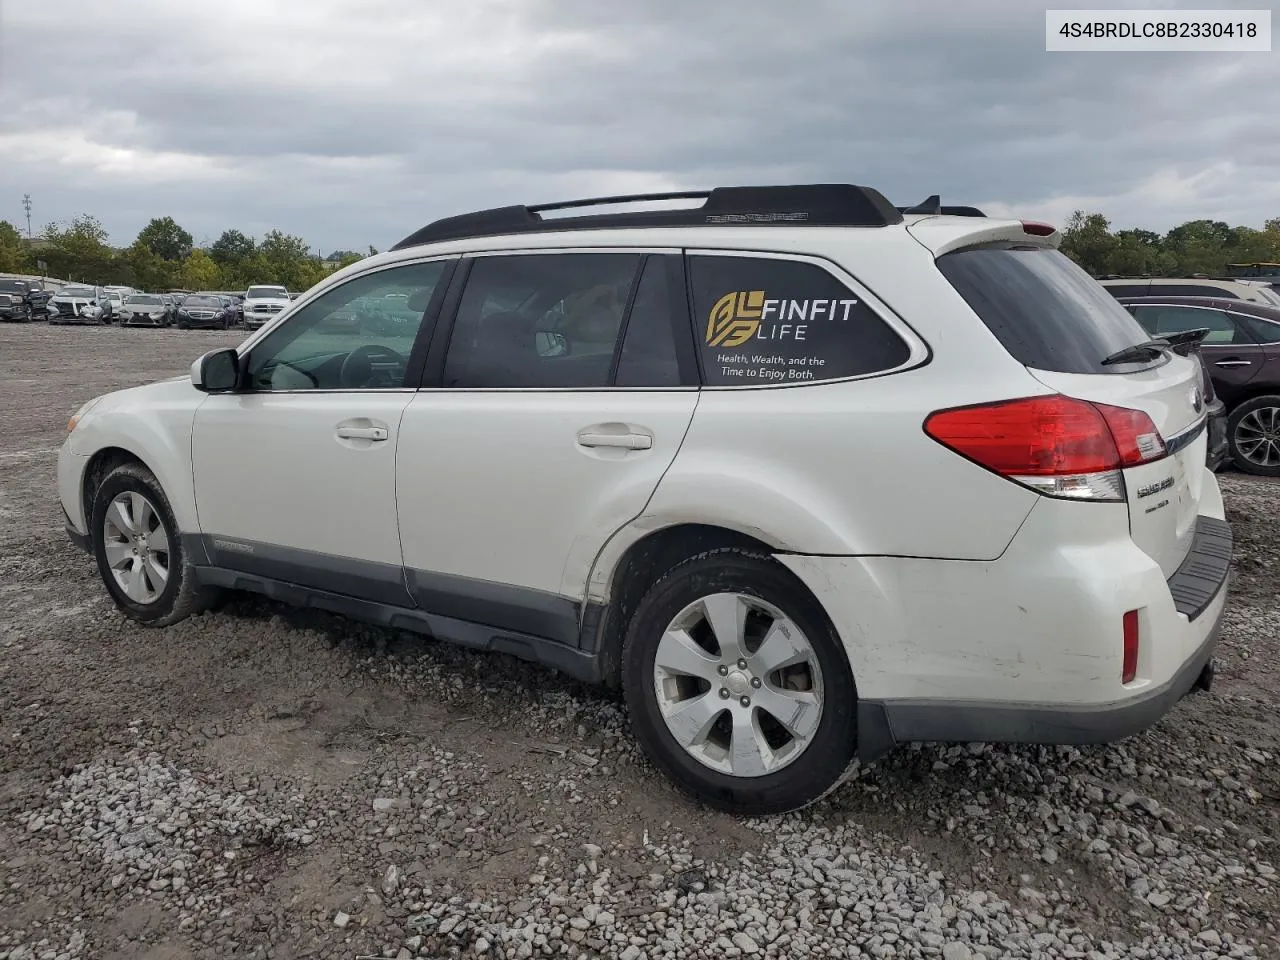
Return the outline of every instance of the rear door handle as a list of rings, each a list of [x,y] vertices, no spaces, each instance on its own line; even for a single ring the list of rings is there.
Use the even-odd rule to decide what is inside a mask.
[[[1224,360],[1215,362],[1215,366],[1226,367],[1250,366],[1253,362],[1246,360]]]
[[[338,426],[335,433],[341,439],[361,439],[373,441],[386,441],[390,435],[388,429],[383,427]]]
[[[583,432],[578,435],[578,443],[585,447],[606,447],[636,450],[652,449],[653,437],[634,433],[618,434]]]

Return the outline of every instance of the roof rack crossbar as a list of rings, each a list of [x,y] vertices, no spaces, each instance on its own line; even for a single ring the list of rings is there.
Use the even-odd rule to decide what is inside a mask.
[[[390,248],[396,250],[433,242],[519,233],[645,227],[726,226],[770,226],[775,225],[859,227],[882,227],[902,222],[902,213],[874,188],[845,184],[808,184],[800,185],[721,187],[708,190],[613,196],[533,205],[514,205],[443,218],[425,226]],[[545,211],[674,199],[705,199],[701,206],[546,218],[539,215]]]

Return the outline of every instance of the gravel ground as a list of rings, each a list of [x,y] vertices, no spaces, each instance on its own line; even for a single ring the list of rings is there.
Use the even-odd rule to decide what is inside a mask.
[[[673,791],[636,752],[617,700],[538,668],[243,597],[171,629],[141,630],[114,612],[90,562],[65,542],[51,474],[67,415],[93,394],[182,372],[200,351],[237,341],[238,333],[30,327],[0,327],[0,574],[0,960],[98,958],[617,957],[632,960],[681,957],[1141,958],[1277,956],[1280,904],[1275,867],[1280,791],[1277,686],[1280,485],[1232,474],[1221,477],[1238,541],[1238,565],[1214,691],[1189,697],[1149,733],[1109,747],[1047,749],[964,745],[909,748],[866,770],[821,805],[797,815],[749,822],[701,810]]]

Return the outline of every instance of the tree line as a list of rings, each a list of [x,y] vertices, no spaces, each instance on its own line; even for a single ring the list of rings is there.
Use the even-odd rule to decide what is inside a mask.
[[[108,244],[108,234],[96,217],[81,214],[65,225],[49,224],[39,245],[28,244],[10,222],[0,220],[0,272],[34,274],[44,272],[57,278],[103,284],[119,284],[152,291],[175,289],[208,290],[240,290],[256,283],[277,283],[301,292],[336,270],[366,256],[353,251],[335,251],[323,260],[312,255],[306,240],[274,229],[258,240],[230,228],[205,249],[195,247],[192,235],[169,216],[152,219],[127,249],[117,249]],[[44,261],[48,270],[39,271],[37,261]],[[368,255],[378,252],[370,246]]]
[[[36,260],[45,261],[49,275],[71,280],[126,285],[145,290],[188,289],[243,289],[254,283],[280,283],[301,292],[337,269],[377,252],[334,251],[324,261],[311,255],[309,245],[301,238],[274,229],[258,240],[230,228],[205,250],[194,246],[192,235],[168,216],[151,220],[126,250],[111,248],[106,231],[95,217],[81,214],[66,225],[49,224],[38,249],[27,244],[13,224],[0,220],[0,272],[38,274]],[[1228,263],[1280,262],[1280,218],[1269,219],[1261,230],[1207,219],[1186,222],[1162,234],[1138,228],[1113,231],[1107,217],[1097,212],[1075,211],[1062,228],[1062,251],[1094,275],[1161,276],[1224,275]]]
[[[1267,220],[1262,230],[1207,219],[1190,221],[1173,228],[1163,235],[1143,228],[1112,231],[1110,221],[1100,213],[1076,211],[1068,219],[1062,230],[1062,251],[1095,276],[1117,275],[1128,276],[1179,277],[1200,274],[1222,277],[1230,263],[1280,263],[1280,217]]]

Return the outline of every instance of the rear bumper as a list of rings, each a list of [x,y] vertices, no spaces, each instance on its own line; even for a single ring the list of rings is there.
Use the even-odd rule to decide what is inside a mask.
[[[859,755],[866,763],[900,744],[912,742],[989,742],[1070,745],[1109,743],[1143,732],[1161,719],[1192,689],[1205,666],[1211,661],[1226,604],[1218,601],[1200,646],[1181,664],[1171,679],[1137,696],[1122,701],[1105,704],[1048,704],[961,702],[858,702]],[[1223,581],[1219,599],[1225,598],[1227,584]]]
[[[1048,500],[1038,504],[1002,558],[989,562],[893,557],[845,557],[777,556],[808,586],[830,616],[848,654],[859,696],[859,754],[866,763],[898,744],[918,741],[1071,744],[1111,742],[1142,731],[1163,716],[1193,685],[1212,655],[1226,602],[1232,544],[1213,475],[1209,471],[1193,546],[1182,566],[1170,577],[1129,538],[1126,508]],[[1137,678],[1123,683],[1123,619],[1138,610],[1140,641]]]

